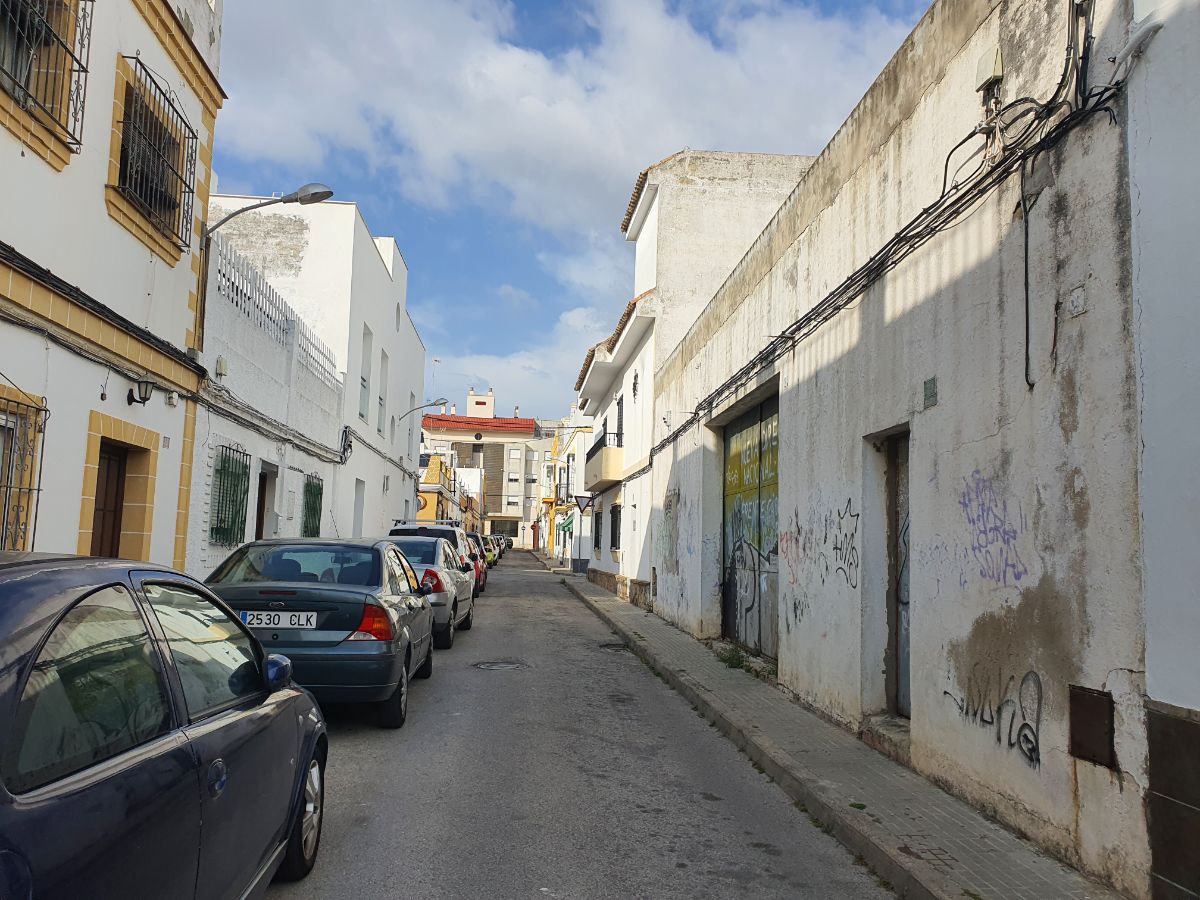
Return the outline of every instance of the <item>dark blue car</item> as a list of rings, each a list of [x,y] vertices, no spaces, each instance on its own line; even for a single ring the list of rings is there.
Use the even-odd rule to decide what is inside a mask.
[[[294,879],[307,875],[319,851],[327,745],[323,717],[311,696],[291,682],[291,665],[285,657],[265,656],[258,642],[222,602],[192,578],[147,563],[0,552],[0,898],[227,898],[259,895],[273,876]]]

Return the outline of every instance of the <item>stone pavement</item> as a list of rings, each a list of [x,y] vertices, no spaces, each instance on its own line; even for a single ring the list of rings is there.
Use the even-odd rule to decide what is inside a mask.
[[[739,669],[729,669],[706,646],[656,616],[620,600],[581,577],[564,576],[564,584],[616,632],[630,648],[738,746],[796,802],[904,896],[928,898],[1114,898],[1120,896],[1052,858],[914,772],[866,746],[852,734],[821,719],[787,697],[783,692]],[[548,569],[559,570],[543,558]]]

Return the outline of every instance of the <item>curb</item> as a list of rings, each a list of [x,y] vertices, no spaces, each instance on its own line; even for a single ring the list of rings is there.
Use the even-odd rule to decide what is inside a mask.
[[[963,900],[961,891],[947,883],[943,876],[926,862],[906,856],[894,847],[896,836],[873,825],[868,815],[848,810],[849,798],[835,794],[831,786],[813,773],[795,764],[792,758],[765,736],[758,734],[755,726],[741,721],[734,710],[693,679],[666,666],[654,651],[573,584],[569,582],[564,586],[617,634],[632,652],[694,706],[701,714],[742,751],[825,830],[860,857],[874,873],[887,881],[899,896],[932,900]]]

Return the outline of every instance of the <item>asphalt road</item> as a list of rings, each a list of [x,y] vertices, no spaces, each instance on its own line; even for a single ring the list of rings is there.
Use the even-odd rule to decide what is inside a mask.
[[[528,554],[511,551],[492,573],[487,590],[477,605],[475,629],[458,635],[453,649],[435,653],[433,679],[415,682],[407,725],[398,731],[378,730],[364,709],[328,709],[330,745],[324,831],[317,867],[304,882],[271,887],[270,898],[550,898],[819,898],[892,896],[839,844],[812,824],[766,776],[629,652],[605,647],[617,638]],[[517,663],[521,668],[479,669],[477,663]]]

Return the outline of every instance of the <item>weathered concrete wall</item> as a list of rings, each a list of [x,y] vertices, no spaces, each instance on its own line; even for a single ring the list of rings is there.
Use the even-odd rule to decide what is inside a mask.
[[[1029,194],[1032,389],[1026,383],[1022,224],[1017,179],[1004,184],[952,229],[932,240],[784,358],[656,456],[653,479],[657,611],[700,636],[720,631],[722,425],[776,389],[780,398],[779,545],[760,549],[779,561],[779,679],[806,701],[851,727],[890,708],[888,594],[899,568],[908,568],[911,623],[911,757],[914,766],[1062,856],[1137,896],[1148,893],[1144,786],[1146,782],[1140,546],[1137,486],[1138,425],[1131,332],[1129,217],[1122,128],[1097,115],[1039,161]],[[937,2],[658,372],[656,408],[687,411],[866,260],[941,191],[945,154],[983,117],[975,79],[977,59],[998,44],[1007,66],[1001,99],[1052,94],[1066,43],[1064,3],[1029,0],[996,5]],[[1118,772],[1073,758],[1069,752],[1068,685],[1112,692]],[[881,437],[898,429],[909,432],[909,523],[899,522],[899,558],[888,559],[887,482]],[[1096,5],[1097,61],[1115,53],[1127,35],[1128,10],[1119,2]]]

